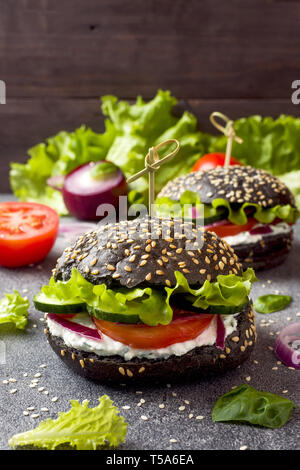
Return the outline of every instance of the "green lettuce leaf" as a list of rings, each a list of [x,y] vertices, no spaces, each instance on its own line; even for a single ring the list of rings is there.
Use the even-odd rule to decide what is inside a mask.
[[[198,289],[191,289],[184,275],[176,270],[175,275],[177,283],[174,288],[157,289],[148,287],[144,288],[121,288],[109,289],[105,284],[95,285],[85,280],[78,271],[74,268],[70,279],[66,282],[50,280],[49,286],[43,286],[41,292],[48,304],[64,304],[85,302],[88,306],[100,309],[106,312],[130,315],[138,315],[141,322],[154,327],[159,324],[165,325],[171,323],[173,313],[170,304],[170,299],[173,294],[182,294],[187,296],[187,301],[197,308],[206,309],[210,306],[241,306],[247,302],[252,283],[257,280],[253,270],[249,268],[242,276],[230,275],[219,275],[216,282],[205,281],[202,287]]]
[[[219,398],[215,404],[212,411],[212,418],[214,422],[224,421],[239,421],[269,428],[279,428],[287,422],[294,408],[296,408],[295,404],[286,398],[279,395],[257,390],[246,384],[242,384]]]
[[[278,218],[288,223],[295,223],[300,215],[299,210],[289,205],[285,205],[283,206],[277,205],[271,208],[264,208],[254,203],[244,203],[237,209],[233,209],[229,202],[222,198],[218,198],[213,200],[211,205],[204,204],[204,219],[210,217],[218,216],[221,212],[225,210],[225,217],[231,222],[237,225],[243,225],[247,223],[247,218],[246,209],[252,209],[253,211],[252,217],[262,223],[269,224]],[[179,201],[175,201],[167,197],[157,198],[155,202],[156,206],[156,214],[167,217],[173,206],[175,207],[174,215],[180,217],[184,216],[184,204],[190,204],[196,207],[200,211],[201,200],[198,194],[192,191],[185,191],[181,196]],[[180,206],[183,208],[180,210]]]
[[[127,424],[123,417],[119,416],[119,409],[113,405],[113,403],[106,394],[99,398],[99,405],[93,408],[88,407],[89,401],[85,400],[81,405],[78,400],[71,400],[71,409],[67,412],[60,412],[59,416],[56,420],[48,419],[39,423],[35,429],[19,434],[12,436],[9,441],[9,445],[13,448],[25,446],[32,446],[52,450],[63,444],[67,444],[78,450],[95,450],[99,447],[107,445],[114,447],[118,446],[125,441],[127,430]]]
[[[22,298],[17,290],[14,290],[14,293],[6,294],[0,301],[0,324],[9,323],[14,323],[17,329],[25,329],[27,324],[29,304],[29,300],[26,298]]]
[[[46,143],[39,144],[32,148],[28,152],[30,158],[26,164],[15,163],[11,163],[10,178],[10,183],[13,191],[17,198],[22,201],[28,201],[42,203],[50,206],[59,212],[60,215],[66,215],[67,211],[63,201],[62,194],[58,191],[47,186],[47,179],[53,176],[61,175],[65,175],[80,165],[91,161],[95,161],[105,159],[107,152],[115,137],[115,131],[111,123],[107,119],[106,124],[106,131],[102,134],[98,134],[83,126],[70,133],[63,131],[52,137],[48,138]]]

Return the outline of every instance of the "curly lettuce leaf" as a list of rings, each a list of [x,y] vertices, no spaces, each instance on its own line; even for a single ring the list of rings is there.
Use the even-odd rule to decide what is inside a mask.
[[[212,412],[212,419],[214,422],[239,421],[269,428],[281,428],[288,420],[292,412],[296,407],[294,403],[286,398],[279,395],[257,390],[247,384],[243,384],[221,396],[214,405]]]
[[[47,179],[53,176],[68,174],[72,170],[81,165],[90,161],[94,161],[105,159],[108,149],[111,145],[115,136],[115,130],[108,119],[106,122],[106,131],[102,134],[97,134],[90,129],[83,126],[70,133],[64,131],[60,132],[55,136],[47,139],[46,143],[39,144],[29,150],[28,153],[30,157],[26,164],[15,163],[11,163],[10,178],[11,188],[18,199],[22,201],[28,201],[42,203],[50,206],[59,212],[60,215],[67,215],[67,210],[63,202],[62,193],[47,186]]]
[[[22,298],[18,291],[14,289],[14,293],[6,294],[0,301],[0,324],[8,323],[12,323],[19,329],[25,329],[27,324],[29,304],[29,300],[26,298]]]
[[[32,446],[52,450],[63,444],[67,444],[78,450],[96,450],[97,448],[108,444],[111,447],[116,447],[125,441],[127,430],[127,424],[123,417],[119,416],[119,411],[107,395],[104,395],[98,399],[100,404],[93,408],[88,407],[89,401],[85,400],[81,405],[78,400],[71,400],[71,409],[67,412],[60,412],[59,417],[55,420],[49,419],[41,422],[35,429],[19,434],[12,436],[9,441],[9,445],[13,448],[31,445]]]
[[[199,289],[191,289],[183,274],[177,271],[175,275],[177,283],[174,288],[165,288],[168,294],[167,301],[169,303],[170,296],[174,294],[187,294],[187,300],[191,302],[194,307],[206,310],[210,306],[215,306],[219,305],[226,306],[239,306],[244,304],[248,301],[248,297],[250,292],[252,283],[258,280],[250,267],[241,276],[233,275],[235,274],[225,275],[217,275],[217,282],[209,282],[207,279]]]
[[[224,217],[234,224],[239,225],[243,225],[247,223],[247,215],[246,210],[249,209],[253,210],[252,216],[259,222],[269,224],[278,218],[288,223],[295,223],[300,214],[299,210],[290,205],[277,205],[271,208],[265,208],[254,203],[244,203],[238,209],[232,207],[228,201],[222,198],[217,198],[212,201],[211,205],[204,204],[204,218],[217,216],[224,211]],[[201,200],[198,194],[192,191],[185,191],[181,196],[179,201],[175,201],[167,197],[157,198],[155,202],[156,206],[156,214],[167,217],[174,206],[175,210],[173,210],[174,216],[183,217],[184,215],[184,205],[189,204],[195,206],[200,211]]]
[[[173,294],[185,294],[187,301],[197,308],[206,309],[210,306],[220,305],[225,306],[241,306],[247,302],[252,283],[256,281],[254,271],[249,268],[242,276],[230,275],[219,275],[216,282],[210,282],[206,280],[200,289],[191,289],[188,282],[182,273],[175,271],[175,277],[177,282],[174,288],[157,289],[148,287],[144,288],[121,288],[109,289],[105,284],[95,285],[84,279],[78,271],[74,268],[70,279],[66,282],[50,280],[49,286],[44,286],[38,296],[43,295],[46,302],[56,304],[86,303],[87,306],[108,312],[139,316],[140,321],[150,326],[155,326],[159,324],[166,325],[172,321],[173,312],[170,303],[170,299]]]

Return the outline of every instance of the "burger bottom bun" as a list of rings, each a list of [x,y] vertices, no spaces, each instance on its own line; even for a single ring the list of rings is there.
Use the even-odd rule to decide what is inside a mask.
[[[221,373],[237,367],[249,357],[254,347],[256,337],[254,312],[250,303],[237,317],[237,329],[226,338],[224,350],[213,346],[204,346],[198,347],[181,356],[172,355],[167,359],[154,359],[134,358],[128,361],[118,355],[101,357],[93,353],[84,352],[67,346],[61,338],[54,336],[45,328],[45,333],[52,348],[61,359],[77,373],[87,378],[104,383],[155,382],[178,382],[189,379],[195,379],[213,373]]]
[[[293,229],[288,233],[264,236],[259,242],[242,244],[233,246],[235,252],[243,266],[244,269],[251,268],[255,270],[264,270],[272,268],[283,263],[287,257],[290,251],[293,239]]]

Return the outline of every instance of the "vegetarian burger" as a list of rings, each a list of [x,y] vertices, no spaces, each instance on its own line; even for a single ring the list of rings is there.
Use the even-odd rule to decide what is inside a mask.
[[[223,371],[236,367],[248,358],[254,346],[256,336],[253,310],[249,296],[251,285],[256,278],[251,268],[244,272],[233,249],[215,234],[195,227],[193,221],[177,224],[176,220],[143,217],[135,220],[104,225],[80,237],[72,247],[66,249],[58,262],[48,286],[44,286],[34,299],[36,308],[47,313],[47,325],[45,333],[51,346],[63,361],[83,376],[104,382],[122,382],[136,379],[149,380],[179,380],[183,377],[193,376],[211,371]]]
[[[270,268],[283,262],[290,251],[293,235],[293,226],[299,215],[295,205],[294,197],[290,190],[277,178],[265,171],[248,166],[231,166],[227,168],[219,167],[204,171],[193,172],[179,177],[169,183],[161,190],[156,201],[158,209],[156,214],[167,215],[168,209],[175,201],[179,203],[179,209],[186,204],[193,204],[191,217],[195,219],[199,214],[196,206],[202,203],[204,207],[204,228],[217,234],[233,247],[244,268],[251,267],[256,270]]]

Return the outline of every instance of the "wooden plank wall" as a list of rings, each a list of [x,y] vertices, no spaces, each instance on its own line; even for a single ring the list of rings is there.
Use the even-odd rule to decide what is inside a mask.
[[[275,116],[284,113],[299,115],[300,106],[291,104],[291,82],[300,78],[300,0],[170,0],[0,0],[0,80],[5,80],[7,95],[5,105],[0,105],[0,193],[9,191],[8,174],[9,161],[26,161],[26,149],[62,129],[71,130],[84,123],[99,131],[103,125],[98,98],[105,93],[132,100],[140,93],[145,98],[151,98],[159,88],[168,89],[196,114],[202,129],[212,130],[208,120],[209,112],[218,109],[235,118],[256,113]]]

